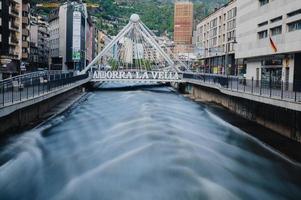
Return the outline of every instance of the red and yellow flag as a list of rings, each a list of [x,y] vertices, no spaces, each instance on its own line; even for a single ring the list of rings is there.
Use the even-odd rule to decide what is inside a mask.
[[[275,54],[278,50],[277,47],[271,37],[270,38],[270,44]]]

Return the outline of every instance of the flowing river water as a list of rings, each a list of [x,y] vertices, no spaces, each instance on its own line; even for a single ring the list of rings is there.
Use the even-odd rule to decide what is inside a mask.
[[[258,141],[236,127],[229,124],[219,117],[212,113],[203,105],[198,104],[178,94],[167,87],[131,90],[109,91],[97,91],[89,93],[86,100],[75,106],[67,112],[52,119],[40,127],[15,136],[1,146],[0,155],[0,199],[49,200],[174,200],[227,199],[231,200],[240,199],[301,199],[301,167],[295,164]]]

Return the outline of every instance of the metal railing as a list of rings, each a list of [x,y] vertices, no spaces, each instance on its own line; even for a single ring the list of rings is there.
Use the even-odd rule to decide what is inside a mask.
[[[191,79],[195,81],[199,81],[203,83],[209,84],[233,91],[241,92],[255,95],[260,96],[278,99],[292,101],[296,102],[301,103],[301,82],[297,81],[294,83],[286,83],[282,81],[262,80],[257,80],[251,79],[251,80],[240,77],[234,76],[229,76],[209,74],[197,73],[199,74],[188,73],[184,73],[183,76],[184,79]]]
[[[23,75],[14,77],[13,78],[4,80],[0,82],[0,108],[3,107],[26,100],[32,99],[40,96],[60,88],[62,88],[78,81],[88,78],[88,74],[74,76],[73,72],[51,71],[45,71],[41,72],[37,72]]]

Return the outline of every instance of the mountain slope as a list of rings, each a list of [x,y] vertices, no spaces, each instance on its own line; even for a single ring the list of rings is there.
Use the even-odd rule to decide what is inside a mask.
[[[127,23],[129,18],[132,13],[136,13],[139,14],[142,20],[149,28],[153,30],[159,35],[166,31],[168,33],[171,35],[173,31],[173,17],[174,7],[173,0],[83,0],[83,2],[90,3],[95,3],[99,4],[99,8],[95,9],[89,9],[90,14],[98,19],[97,26],[102,29],[108,31],[109,35],[114,35]],[[216,8],[227,2],[229,0],[194,0],[194,15],[196,20],[198,21],[211,12]],[[52,2],[59,2],[52,0],[31,0],[33,7],[35,3]],[[36,10],[45,14],[49,13],[49,9],[36,9]]]

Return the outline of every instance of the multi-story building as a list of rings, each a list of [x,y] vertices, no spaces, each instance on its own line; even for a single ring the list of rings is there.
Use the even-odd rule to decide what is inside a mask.
[[[150,61],[155,62],[153,61],[158,61],[158,63],[161,58],[159,52],[154,47],[149,44],[146,44],[144,47],[144,59]]]
[[[87,65],[92,61],[94,57],[93,56],[93,36],[94,26],[91,18],[89,17],[87,18],[86,35],[86,65]]]
[[[29,61],[30,65],[28,70],[33,71],[40,69],[48,69],[49,57],[49,25],[47,21],[41,16],[37,15],[38,16],[31,16],[30,35],[30,56]]]
[[[99,30],[97,33],[97,52],[100,53],[104,47],[105,43],[105,38],[104,40],[105,34],[101,31]]]
[[[103,50],[105,46],[109,44],[111,42],[112,38],[109,36],[103,31],[98,30],[97,35],[97,54],[98,54]],[[116,49],[116,44],[114,47],[107,52],[103,59],[105,60],[107,58],[112,57],[114,52],[113,53],[113,49]],[[101,64],[101,61],[98,63]]]
[[[51,13],[49,17],[50,48],[50,57],[51,55],[50,67],[51,69],[60,70],[79,70],[83,69],[86,65],[86,55],[87,57],[86,40],[87,12],[86,4],[75,2],[67,2]]]
[[[98,34],[100,30],[94,25],[97,23],[97,18],[96,18],[92,16],[91,16],[93,24],[92,42],[92,57],[95,58],[97,56],[99,52],[98,51]]]
[[[158,50],[151,45],[150,44],[146,44],[144,47],[144,59],[154,62],[157,61],[157,63],[159,63],[165,61],[163,57],[161,55]],[[158,37],[156,38],[158,43],[163,50],[171,57],[173,56],[172,51],[173,43],[168,37],[164,35],[165,36]]]
[[[175,2],[174,13],[174,37],[175,49],[176,53],[183,53],[191,51],[192,40],[193,26],[193,3],[188,1],[182,1],[179,0]]]
[[[237,38],[238,44],[236,58],[243,61],[246,66],[246,78],[250,79],[273,82],[274,86],[277,82],[280,88],[284,82],[287,86],[292,85],[291,89],[297,90],[301,91],[301,4],[300,0],[242,0],[238,0],[238,7]]]
[[[235,55],[236,33],[237,0],[232,0],[227,4],[217,9],[212,13],[201,21],[197,26],[196,35],[196,46],[198,50],[200,62],[201,71],[220,74],[237,74],[238,69],[236,68],[235,61]]]
[[[20,70],[19,68],[20,64],[20,55],[22,54],[21,49],[22,19],[22,0],[2,0],[0,3],[0,79],[7,78],[14,75],[18,74]]]
[[[29,64],[30,38],[29,30],[30,26],[29,19],[29,11],[30,7],[29,0],[22,0],[22,38],[22,42],[21,51],[22,49],[21,56],[21,70],[26,70],[27,67],[28,69]],[[26,69],[25,67],[26,65]]]

